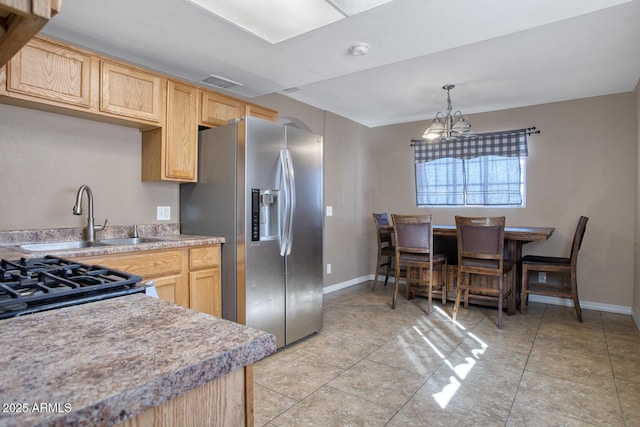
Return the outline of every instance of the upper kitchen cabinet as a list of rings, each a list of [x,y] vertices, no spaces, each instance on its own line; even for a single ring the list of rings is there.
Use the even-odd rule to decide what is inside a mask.
[[[61,0],[0,0],[0,68],[4,65],[34,36],[45,26],[49,19],[60,11]]]
[[[200,125],[209,127],[226,125],[231,120],[242,117],[244,104],[240,101],[236,99],[212,92],[200,90],[201,98]]]
[[[128,118],[146,120],[151,122],[160,123],[164,110],[162,100],[162,88],[166,80],[154,74],[102,60],[101,62],[100,105],[100,111]]]
[[[198,89],[192,86],[168,80],[166,89],[167,99],[166,117],[164,121],[164,126],[146,131],[142,133],[142,181],[169,180],[183,182],[194,182],[197,178],[197,170],[198,94]]]
[[[90,107],[90,96],[92,88],[92,66],[93,62],[91,56],[83,52],[42,39],[33,39],[13,57],[7,66],[7,84],[6,89],[10,95],[26,100],[30,100],[34,97],[47,104],[79,107],[86,110]]]
[[[247,103],[245,107],[245,115],[259,118],[267,120],[274,122],[278,122],[278,112],[255,104]]]

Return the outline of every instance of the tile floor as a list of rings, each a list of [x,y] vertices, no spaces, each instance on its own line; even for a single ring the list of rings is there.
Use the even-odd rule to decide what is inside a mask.
[[[421,297],[408,301],[400,297],[396,311],[390,309],[392,284],[384,288],[380,283],[373,292],[370,281],[324,296],[324,326],[320,332],[257,363],[254,370],[255,426],[470,426],[640,426],[640,333],[630,316],[583,309],[584,323],[578,323],[572,308],[532,303],[526,315],[504,316],[504,329],[496,329],[497,310],[475,306],[461,310],[458,325],[449,319],[454,303],[443,306],[435,301],[433,314],[425,316],[426,300]]]

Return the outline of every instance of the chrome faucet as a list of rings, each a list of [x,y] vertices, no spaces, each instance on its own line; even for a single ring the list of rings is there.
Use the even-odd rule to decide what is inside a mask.
[[[73,215],[82,215],[82,201],[83,193],[86,192],[88,197],[88,213],[86,235],[86,240],[91,242],[95,241],[95,231],[99,231],[104,229],[107,224],[106,218],[104,225],[95,225],[94,221],[93,210],[93,195],[91,189],[86,185],[82,185],[78,190],[75,204],[73,208]]]

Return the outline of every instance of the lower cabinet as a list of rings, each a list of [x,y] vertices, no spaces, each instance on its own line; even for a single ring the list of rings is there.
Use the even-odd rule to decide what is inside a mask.
[[[159,250],[132,252],[109,255],[78,258],[78,260],[88,264],[101,265],[106,267],[141,276],[144,281],[153,280],[159,297],[164,300],[220,317],[221,313],[220,245],[211,245]]]

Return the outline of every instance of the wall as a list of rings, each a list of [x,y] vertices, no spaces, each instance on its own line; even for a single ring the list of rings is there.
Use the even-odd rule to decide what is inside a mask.
[[[635,179],[636,185],[635,200],[636,198],[635,213],[635,235],[634,268],[634,286],[633,309],[633,316],[637,326],[640,328],[640,80],[635,88],[636,114],[636,162],[637,166]]]
[[[179,184],[167,182],[142,183],[140,179],[141,157],[141,134],[137,129],[113,125],[0,104],[0,192],[3,196],[0,205],[0,230],[78,227],[84,227],[86,223],[87,201],[83,202],[84,216],[76,216],[71,213],[78,187],[83,184],[89,185],[94,195],[94,216],[96,223],[102,224],[107,217],[110,225],[146,224],[156,223],[156,206],[171,206],[172,222],[179,222]]]
[[[312,132],[323,136],[324,176],[324,205],[333,207],[333,216],[325,217],[324,242],[324,264],[332,263],[332,274],[327,274],[325,268],[324,283],[325,287],[340,283],[356,283],[371,274],[372,268],[370,253],[371,243],[371,215],[370,198],[374,191],[370,177],[374,172],[371,166],[371,160],[369,139],[373,130],[337,115],[319,110],[281,95],[274,94],[256,98],[254,102],[278,110],[281,121],[289,121],[300,122]]]
[[[536,126],[543,133],[529,137],[529,156],[527,160],[527,199],[525,208],[511,209],[445,208],[417,209],[415,202],[411,139],[419,137],[428,125],[428,121],[388,126],[376,129],[372,149],[377,173],[372,176],[377,190],[371,205],[374,211],[397,213],[432,212],[435,223],[454,224],[454,215],[506,215],[507,225],[550,226],[557,228],[549,241],[524,245],[523,252],[556,256],[568,256],[578,217],[584,215],[590,218],[579,259],[579,282],[580,300],[609,305],[608,309],[629,310],[634,290],[634,248],[637,134],[636,121],[636,94],[626,93],[471,115],[470,121],[476,132]]]

